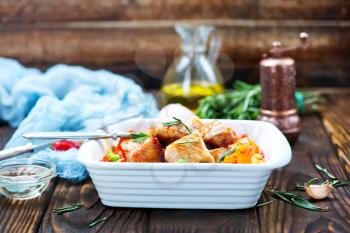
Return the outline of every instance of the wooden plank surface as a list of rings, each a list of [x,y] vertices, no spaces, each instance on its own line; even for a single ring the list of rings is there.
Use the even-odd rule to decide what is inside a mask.
[[[277,232],[347,232],[350,227],[350,219],[348,218],[350,210],[350,191],[349,186],[336,188],[328,200],[316,203],[322,206],[331,208],[329,212],[312,212],[277,201],[267,206],[236,211],[204,210],[175,210],[112,208],[103,206],[99,199],[93,184],[89,181],[81,185],[58,180],[57,184],[53,182],[48,191],[42,197],[28,201],[12,201],[0,196],[0,232],[138,232]],[[349,139],[338,140],[334,127],[330,138],[324,127],[323,122],[316,114],[302,117],[302,132],[298,142],[293,148],[293,160],[286,168],[276,170],[269,180],[268,187],[291,190],[293,181],[302,182],[312,177],[322,177],[315,169],[314,163],[325,167],[339,178],[350,179],[346,159],[350,158],[347,152]],[[349,95],[343,94],[342,98],[329,98],[328,110],[342,117],[324,117],[328,120],[325,127],[329,130],[328,124],[341,123],[345,130],[348,128],[349,111],[343,109],[350,103]],[[80,210],[62,215],[51,214],[51,209],[78,202],[85,206]],[[0,126],[0,149],[14,131],[7,126]],[[87,228],[87,224],[101,216],[110,216],[107,221],[92,228]],[[269,192],[265,191],[261,199],[262,202],[271,198]],[[331,139],[338,146],[334,148]],[[344,153],[337,154],[340,148]]]
[[[349,175],[350,173],[350,114],[350,110],[349,106],[350,102],[350,95],[340,95],[336,96],[328,95],[327,101],[330,103],[327,108],[324,108],[321,112],[324,125],[327,131],[330,136],[335,147],[338,153],[337,154],[342,166]]]
[[[330,0],[305,1],[301,2],[296,0],[240,0],[236,1],[218,0],[193,0],[189,1],[183,0],[137,0],[133,1],[121,0],[101,0],[97,1],[91,0],[20,0],[14,1],[6,0],[0,2],[0,22],[32,22],[63,21],[120,20],[162,20],[185,19],[238,19],[290,19],[294,18],[299,19],[350,19],[350,4],[348,0]]]
[[[258,213],[261,232],[342,232],[346,233],[350,227],[350,219],[348,218],[350,210],[350,186],[345,187],[340,187],[335,189],[331,197],[327,200],[316,203],[321,206],[330,208],[328,212],[314,212],[295,207],[280,201],[276,201],[268,206],[258,208]],[[330,142],[328,135],[324,129],[321,120],[312,114],[311,116],[304,116],[302,122],[302,133],[297,143],[293,149],[293,157],[291,163],[286,167],[280,170],[275,171],[269,181],[268,186],[281,190],[294,190],[293,182],[303,183],[308,180],[315,177],[322,178],[321,174],[315,169],[314,165],[317,164],[327,168],[330,172],[343,179],[349,179],[349,176],[345,174],[340,162]],[[265,191],[262,199],[265,201],[271,199],[271,195]]]
[[[12,24],[0,25],[0,55],[17,59],[27,65],[45,69],[57,63],[76,64],[96,69],[103,68],[125,74],[130,73],[139,77],[146,88],[159,88],[160,84],[169,65],[174,60],[174,55],[179,53],[180,39],[173,28],[177,21],[146,21],[132,22],[82,22],[22,24]],[[306,21],[288,20],[284,21],[264,20],[202,20],[193,22],[215,25],[223,39],[223,44],[219,61],[219,67],[223,70],[225,81],[230,82],[231,78],[249,81],[257,81],[259,76],[258,67],[262,54],[270,48],[272,41],[279,40],[288,45],[298,43],[298,32],[303,31],[310,33],[311,46],[306,50],[288,54],[296,59],[298,77],[297,81],[299,86],[314,86],[327,85],[340,86],[349,85],[349,71],[348,61],[350,57],[348,42],[350,38],[350,23],[338,21]]]
[[[55,188],[49,208],[47,210],[41,226],[39,232],[45,233],[54,232],[118,232],[146,232],[148,228],[148,210],[144,210],[120,208],[112,208],[104,206],[99,200],[97,193],[91,181],[86,182],[82,185],[69,183],[71,182],[60,180]],[[60,215],[50,213],[52,209],[72,204],[73,203],[80,203],[84,205],[83,208],[76,211]],[[100,224],[93,228],[88,228],[89,224],[98,218],[105,216],[110,218],[102,224]]]

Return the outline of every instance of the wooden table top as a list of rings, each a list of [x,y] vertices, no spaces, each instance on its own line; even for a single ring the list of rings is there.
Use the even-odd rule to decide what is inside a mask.
[[[73,184],[60,179],[55,179],[50,184],[47,190],[41,197],[26,201],[16,201],[0,196],[0,232],[120,232],[254,232],[350,232],[350,187],[340,187],[335,189],[329,199],[316,203],[323,207],[329,207],[329,212],[313,212],[293,206],[279,200],[262,207],[243,210],[185,210],[112,208],[104,206],[100,201],[93,185],[90,180],[82,184]],[[293,187],[292,183],[297,181],[302,182],[312,177],[321,177],[319,172],[314,168],[315,163],[325,167],[339,178],[350,180],[350,92],[342,92],[328,93],[326,108],[319,114],[306,115],[302,117],[302,131],[298,141],[293,148],[293,157],[291,163],[282,169],[276,170],[269,179],[268,186],[283,190],[289,190]],[[80,210],[59,215],[49,213],[55,208],[79,202],[85,205]],[[0,125],[0,148],[2,148],[9,139],[14,131],[9,126]],[[89,229],[87,225],[102,215],[109,216],[108,220]],[[271,198],[266,190],[260,200],[262,202]]]

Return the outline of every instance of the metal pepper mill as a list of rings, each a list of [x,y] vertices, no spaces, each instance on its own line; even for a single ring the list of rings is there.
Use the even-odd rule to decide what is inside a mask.
[[[272,47],[267,55],[265,53],[265,59],[261,60],[260,65],[260,78],[262,90],[261,103],[261,107],[259,119],[263,121],[267,121],[277,126],[287,138],[290,144],[294,144],[297,140],[300,130],[300,119],[297,111],[295,97],[296,82],[295,79],[296,72],[295,67],[295,62],[292,58],[286,57],[282,57],[283,52],[292,51],[302,48],[306,48],[308,44],[308,34],[303,32],[299,34],[300,44],[295,46],[281,48],[281,42],[277,41],[273,42]]]

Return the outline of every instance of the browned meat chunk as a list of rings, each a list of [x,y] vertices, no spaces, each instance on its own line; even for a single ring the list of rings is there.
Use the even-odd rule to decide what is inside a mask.
[[[121,147],[125,153],[128,162],[160,162],[164,161],[164,151],[161,145],[156,137],[151,136],[144,141],[142,142],[137,142],[131,139],[125,141],[121,143]]]
[[[189,134],[191,130],[191,128],[190,127],[186,125],[186,126],[179,121],[173,120],[172,120],[165,122],[160,126],[153,129],[152,128],[152,132],[153,130],[155,135],[163,146],[166,146],[175,141]],[[188,128],[185,127],[187,126]]]
[[[205,134],[204,132],[204,137],[203,137],[206,144],[211,148],[227,147],[232,144],[237,140],[237,137],[234,131],[229,127],[222,123],[216,122],[209,123],[207,126]]]
[[[185,160],[186,162],[193,163],[213,163],[215,162],[214,158],[206,147],[204,141],[199,133],[195,133],[186,136],[174,142],[166,147],[165,152],[165,160],[168,162],[176,162],[181,159]]]

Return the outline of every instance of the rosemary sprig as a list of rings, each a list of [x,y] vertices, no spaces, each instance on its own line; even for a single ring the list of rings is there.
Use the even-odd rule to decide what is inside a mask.
[[[321,165],[316,164],[315,166],[317,170],[323,173],[328,177],[331,179],[337,179],[333,174],[329,173],[327,169],[320,166]]]
[[[57,214],[60,215],[64,213],[74,211],[81,208],[84,205],[80,203],[75,203],[77,204],[73,204],[66,206],[58,208],[52,210],[52,212]]]
[[[349,184],[350,184],[350,181],[344,180],[331,180],[330,183],[333,187],[345,186]],[[328,182],[326,181],[322,183]]]
[[[189,144],[199,142],[196,140],[187,140],[189,141],[185,141],[176,143],[177,144]]]
[[[319,178],[313,178],[311,179],[302,185],[296,182],[293,182],[294,187],[298,190],[302,190],[303,192],[305,189],[305,185],[306,187],[308,186],[315,183],[318,179]]]
[[[219,162],[220,162],[220,163],[224,161],[225,157],[233,153],[234,153],[237,148],[237,146],[236,146],[232,148],[228,151],[223,154]]]
[[[109,218],[106,216],[102,217],[101,217],[95,220],[88,225],[88,228],[91,228],[96,225],[102,222],[107,220]]]
[[[187,160],[183,159],[180,159],[175,162],[177,163],[187,163]]]
[[[271,200],[261,203],[257,204],[256,207],[260,207],[271,204],[271,203],[275,201],[277,199],[271,199]]]
[[[333,187],[345,186],[349,184],[350,182],[350,181],[346,180],[343,180],[339,179],[332,174],[325,168],[321,167],[320,165],[316,164],[315,166],[317,170],[324,174],[325,175],[331,180],[330,183]]]
[[[315,211],[328,211],[328,209],[320,208],[322,207],[313,204],[301,196],[294,193],[287,192],[283,191],[274,190],[270,190],[275,196],[276,197],[292,205],[294,205],[308,210]]]
[[[313,178],[311,179],[307,182],[306,182],[305,186],[307,187],[315,183],[318,179],[319,178]]]
[[[144,132],[140,132],[138,133],[132,133],[127,136],[132,139],[133,139],[134,142],[142,142],[149,138],[150,136],[150,135]]]
[[[162,125],[166,127],[169,127],[173,125],[177,125],[179,124],[183,125],[190,135],[192,133],[192,129],[188,126],[181,120],[175,117],[173,117],[174,121],[167,122],[163,122]]]
[[[301,183],[293,182],[293,184],[295,188],[295,189],[300,190],[304,190],[304,185],[299,184]]]

